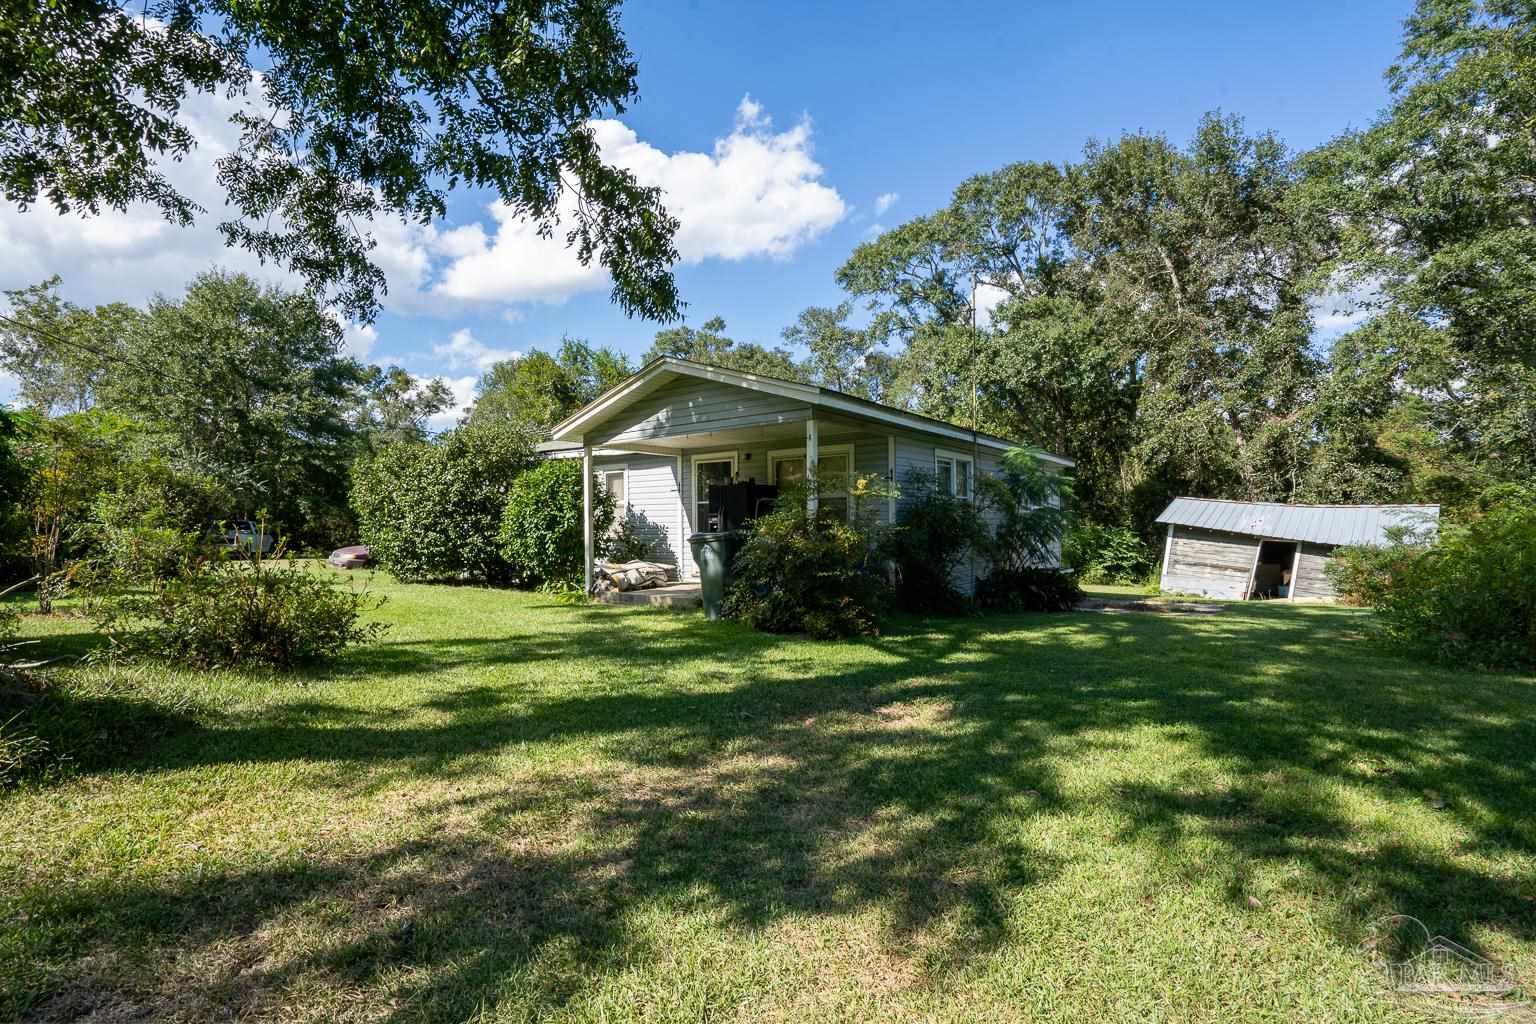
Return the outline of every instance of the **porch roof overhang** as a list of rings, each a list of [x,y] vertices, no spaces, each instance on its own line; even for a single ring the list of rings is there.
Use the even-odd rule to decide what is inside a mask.
[[[1021,447],[1019,443],[863,399],[823,387],[664,356],[653,361],[558,424],[551,430],[552,448],[560,443],[580,445],[585,437],[621,418],[625,410],[665,385],[680,378],[694,378],[805,403],[805,415],[785,415],[780,422],[732,430],[709,430],[704,423],[698,431],[643,443],[614,442],[612,447],[632,451],[674,451],[681,447],[700,447],[803,433],[803,421],[813,416],[830,429],[868,430],[872,424],[926,435],[956,444],[975,444],[998,451]],[[1043,460],[1066,468],[1075,465],[1071,459],[1042,452]]]

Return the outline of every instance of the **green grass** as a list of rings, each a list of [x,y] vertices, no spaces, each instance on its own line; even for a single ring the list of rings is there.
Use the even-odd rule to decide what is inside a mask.
[[[0,1019],[363,1021],[1025,1021],[1338,1021],[1394,1018],[1358,946],[1374,918],[1404,912],[1493,958],[1536,971],[1536,678],[1459,672],[1395,658],[1372,646],[1360,611],[1274,604],[1231,607],[1220,615],[1078,614],[903,622],[880,640],[832,644],[762,636],[688,614],[562,605],[534,594],[384,584],[386,641],[301,680],[121,667],[58,670],[38,720],[43,736],[73,764],[0,796]],[[24,628],[53,652],[81,652],[94,642],[79,619],[30,619]]]

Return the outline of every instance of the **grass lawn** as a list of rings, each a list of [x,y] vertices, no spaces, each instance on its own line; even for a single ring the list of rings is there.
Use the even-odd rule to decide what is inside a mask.
[[[1358,946],[1374,918],[1405,912],[1486,955],[1536,975],[1536,678],[1446,670],[1385,655],[1364,636],[1364,612],[1269,603],[1201,616],[1090,613],[902,623],[878,641],[835,643],[768,637],[663,611],[565,606],[533,594],[381,583],[389,636],[324,673],[297,680],[126,667],[59,670],[44,731],[75,754],[71,769],[0,795],[0,1019],[123,1021],[1025,1021],[1333,1021],[1394,1019]],[[24,628],[56,652],[91,642],[80,619],[30,619]]]

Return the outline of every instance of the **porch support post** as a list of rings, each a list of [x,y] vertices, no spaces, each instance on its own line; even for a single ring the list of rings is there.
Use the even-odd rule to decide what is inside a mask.
[[[807,514],[814,518],[818,510],[818,486],[817,479],[819,451],[819,427],[814,415],[806,420],[805,457],[805,474],[808,486],[807,505]]]
[[[592,591],[593,581],[594,543],[593,528],[593,477],[592,448],[589,442],[583,437],[582,458],[583,486],[583,518],[584,580],[585,594],[590,595]]]
[[[894,434],[890,434],[887,439],[888,443],[887,453],[888,457],[888,478],[889,489],[887,505],[887,520],[888,524],[894,525],[896,512],[896,438]]]

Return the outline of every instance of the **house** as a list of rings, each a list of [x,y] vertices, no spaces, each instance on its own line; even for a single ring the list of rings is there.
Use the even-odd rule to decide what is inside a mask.
[[[1160,586],[1164,592],[1189,593],[1225,599],[1282,598],[1289,600],[1331,600],[1336,596],[1325,570],[1335,548],[1345,545],[1385,545],[1399,531],[1427,537],[1438,527],[1439,505],[1300,505],[1176,497],[1156,520],[1167,527]]]
[[[589,490],[594,482],[614,494],[628,522],[653,545],[654,559],[677,564],[680,580],[697,576],[687,541],[692,533],[721,527],[719,510],[711,512],[711,486],[748,481],[769,488],[813,477],[830,480],[864,475],[892,480],[898,487],[915,469],[933,475],[936,485],[961,498],[973,497],[977,475],[997,472],[1003,454],[1018,443],[820,387],[665,356],[653,361],[554,427],[551,441],[542,447],[547,456],[583,458]],[[852,510],[849,498],[823,487],[813,500]],[[884,501],[878,517],[888,523],[898,519],[902,499],[895,495]],[[594,553],[589,499],[586,514],[585,543],[589,575]],[[1069,459],[1047,454],[1046,463],[1062,472],[1074,465]],[[961,587],[975,585],[968,568]]]

